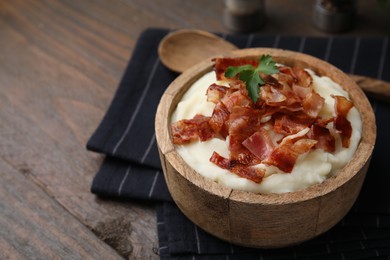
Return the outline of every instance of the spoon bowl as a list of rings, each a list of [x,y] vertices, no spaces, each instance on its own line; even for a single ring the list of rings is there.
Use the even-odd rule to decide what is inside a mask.
[[[161,62],[167,67],[173,71],[180,73],[183,72],[197,63],[211,57],[227,52],[238,49],[237,47],[214,34],[205,31],[188,29],[182,29],[170,33],[159,43],[158,52]]]

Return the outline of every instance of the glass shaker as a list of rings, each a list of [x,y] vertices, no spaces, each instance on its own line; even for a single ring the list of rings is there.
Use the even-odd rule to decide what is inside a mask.
[[[225,0],[224,21],[225,26],[230,30],[243,33],[251,32],[259,30],[264,25],[265,21],[265,13],[264,0]]]

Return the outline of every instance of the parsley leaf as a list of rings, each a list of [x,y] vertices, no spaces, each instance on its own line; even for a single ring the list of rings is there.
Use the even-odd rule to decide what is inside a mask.
[[[225,77],[229,78],[233,78],[234,77],[238,74],[244,71],[248,70],[252,70],[255,68],[252,65],[248,64],[249,65],[245,65],[237,67],[232,66],[228,67],[225,73]]]
[[[260,88],[259,86],[265,84],[264,79],[260,76],[260,72],[266,75],[274,74],[279,72],[275,62],[270,55],[262,55],[259,62],[257,68],[249,64],[248,65],[236,66],[238,67],[232,66],[228,67],[224,75],[228,78],[232,78],[238,75],[241,81],[245,82],[249,97],[256,103],[259,97]]]
[[[264,73],[265,75],[269,75],[274,74],[279,72],[278,68],[276,66],[276,62],[271,59],[273,58],[269,55],[266,56],[262,55],[257,70],[260,72]]]

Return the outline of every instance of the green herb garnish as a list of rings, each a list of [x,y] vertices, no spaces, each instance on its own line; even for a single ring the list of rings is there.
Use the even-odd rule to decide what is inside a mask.
[[[266,75],[274,74],[280,72],[276,66],[276,62],[271,59],[273,58],[269,55],[262,55],[259,62],[257,68],[250,64],[246,65],[238,66],[237,67],[233,66],[228,67],[224,75],[228,78],[232,78],[239,74],[239,79],[244,82],[245,82],[249,97],[256,103],[259,97],[260,85],[264,85],[265,83],[264,79],[260,76],[260,72]]]

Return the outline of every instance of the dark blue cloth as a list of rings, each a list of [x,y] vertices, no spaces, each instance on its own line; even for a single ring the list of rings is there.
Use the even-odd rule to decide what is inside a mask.
[[[282,259],[290,258],[305,259],[358,259],[390,256],[390,193],[388,189],[390,182],[390,171],[386,162],[390,149],[390,105],[375,99],[370,100],[375,111],[378,126],[377,141],[372,160],[362,191],[354,207],[344,219],[328,232],[310,241],[288,248],[265,250],[240,247],[222,241],[208,234],[197,227],[183,215],[173,202],[164,180],[158,156],[154,130],[154,120],[157,106],[160,98],[166,88],[178,75],[165,68],[158,59],[157,48],[159,42],[169,31],[162,29],[148,29],[141,34],[118,89],[106,114],[87,144],[87,149],[105,154],[106,158],[92,183],[91,191],[101,197],[136,199],[156,202],[157,212],[157,225],[159,244],[159,252],[161,259]],[[258,47],[273,47],[303,52],[326,60],[347,73],[359,74],[390,81],[390,49],[388,38],[382,37],[361,38],[357,37],[313,37],[270,35],[219,35],[241,48]]]

